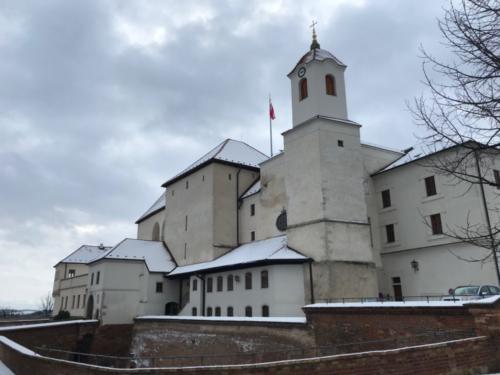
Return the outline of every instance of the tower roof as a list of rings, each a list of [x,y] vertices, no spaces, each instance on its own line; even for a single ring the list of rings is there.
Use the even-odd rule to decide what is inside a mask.
[[[258,169],[260,163],[268,159],[266,155],[254,148],[243,142],[230,139],[226,139],[206,154],[193,163],[181,172],[163,184],[162,186],[166,187],[176,181],[199,169],[213,161],[218,161],[223,163],[235,165],[249,168]]]

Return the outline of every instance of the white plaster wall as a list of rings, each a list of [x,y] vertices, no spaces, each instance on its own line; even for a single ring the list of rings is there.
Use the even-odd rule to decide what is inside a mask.
[[[153,229],[155,224],[158,223],[160,228],[160,237],[161,239],[163,223],[165,215],[165,210],[162,210],[154,215],[140,222],[137,226],[137,239],[148,240],[153,240]]]
[[[217,306],[221,307],[222,316],[226,316],[227,306],[232,306],[234,310],[234,316],[245,316],[245,306],[252,306],[253,316],[262,316],[262,305],[268,305],[270,310],[270,316],[303,316],[301,308],[305,303],[303,264],[296,265],[271,265],[263,267],[254,267],[242,270],[236,270],[210,274],[205,275],[213,278],[213,293],[206,293],[206,307],[212,307],[214,313]],[[198,290],[193,292],[192,287],[194,275],[191,279],[190,301],[181,312],[181,315],[191,315],[192,307],[196,305],[199,315],[201,315],[201,305],[202,281],[198,280]],[[260,283],[260,272],[267,269],[269,278],[269,288],[262,289]],[[227,291],[227,277],[231,274],[239,277],[239,282],[234,281],[234,291]],[[245,290],[245,272],[253,272],[252,290]],[[223,276],[223,292],[217,292],[217,276]]]
[[[321,62],[317,61],[313,61],[309,64],[299,66],[289,77],[291,81],[292,105],[292,111],[293,127],[317,115],[343,119],[347,119],[347,109],[345,88],[344,75],[345,67],[340,66],[333,62],[325,60]],[[337,96],[326,95],[325,75],[332,74],[335,80]],[[299,81],[303,78],[307,78],[308,82],[308,97],[300,101],[299,98]],[[304,77],[298,77],[298,71],[301,66],[306,67],[306,73]]]
[[[52,315],[56,315],[63,307],[61,304],[63,300],[62,298],[68,296],[68,302],[66,310],[68,310],[72,316],[84,316],[84,309],[82,308],[83,302],[83,296],[85,293],[85,288],[78,286],[86,281],[82,281],[82,277],[88,273],[88,267],[86,264],[76,263],[60,263],[55,268],[54,282],[52,294],[54,299],[54,306]],[[77,308],[75,302],[75,308],[71,308],[72,304],[72,297],[80,295],[80,308]],[[75,280],[68,278],[69,270],[75,270]]]
[[[461,243],[456,243],[383,254],[382,259],[384,265],[383,274],[383,281],[380,288],[383,293],[393,295],[392,277],[400,277],[403,295],[408,296],[435,295],[447,295],[449,289],[462,285],[475,284],[482,284],[497,285],[496,276],[492,260],[486,263],[474,262],[465,262],[457,257],[467,258],[473,255],[479,257],[487,255],[484,249]],[[419,271],[414,271],[410,265],[413,260],[417,261],[419,265]]]

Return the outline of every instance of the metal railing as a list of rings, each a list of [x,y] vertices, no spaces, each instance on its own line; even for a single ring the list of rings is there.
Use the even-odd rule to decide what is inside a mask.
[[[437,295],[403,296],[399,299],[395,299],[395,298],[391,296],[379,297],[364,297],[342,298],[320,299],[315,299],[315,303],[341,303],[345,304],[350,303],[364,303],[377,302],[381,303],[388,302],[400,302],[404,303],[409,302],[427,302],[427,303],[439,301],[454,302],[460,302],[477,300],[492,296],[455,296],[448,294],[445,295]]]
[[[240,352],[217,354],[186,355],[147,357],[129,356],[131,357],[112,356],[75,352],[43,347],[34,348],[38,353],[49,357],[108,367],[117,368],[164,367],[218,365],[245,364],[277,361],[318,357],[333,355],[378,350],[384,350],[468,338],[477,336],[472,328],[465,330],[451,330],[433,331],[415,335],[390,337],[385,339],[343,343],[327,346],[320,346],[305,348],[288,348],[274,351]]]

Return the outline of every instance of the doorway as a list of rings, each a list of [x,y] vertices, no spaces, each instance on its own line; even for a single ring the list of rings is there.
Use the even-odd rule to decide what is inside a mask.
[[[86,318],[88,319],[92,319],[92,315],[94,304],[93,296],[91,295],[90,295],[87,302]]]
[[[403,297],[401,281],[400,277],[393,277],[392,280],[393,284],[394,298],[395,301],[403,301]]]

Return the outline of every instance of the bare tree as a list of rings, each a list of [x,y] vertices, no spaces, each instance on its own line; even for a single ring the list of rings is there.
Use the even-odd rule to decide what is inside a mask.
[[[466,224],[460,227],[447,228],[445,234],[460,241],[470,243],[490,250],[486,257],[463,260],[474,261],[484,261],[494,259],[498,281],[500,285],[500,275],[497,250],[500,245],[500,224],[491,222],[491,212],[499,208],[489,206],[485,189],[489,186],[500,187],[500,174],[494,170],[494,162],[499,155],[500,135],[500,0],[451,0],[443,18],[437,22],[444,41],[444,45],[452,52],[454,59],[450,62],[443,61],[422,49],[424,80],[428,93],[416,99],[410,108],[417,123],[426,128],[426,134],[422,139],[424,147],[428,153],[435,153],[433,157],[425,158],[421,164],[432,169],[436,172],[447,176],[456,183],[479,187],[482,199],[482,206],[486,219],[484,223],[471,222],[467,216]]]
[[[54,302],[52,296],[50,292],[48,292],[45,296],[41,298],[40,305],[40,310],[47,316],[49,316],[52,311],[54,306]]]

